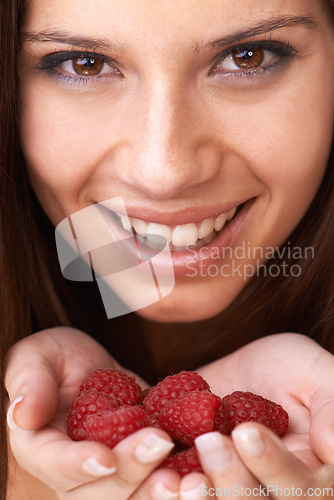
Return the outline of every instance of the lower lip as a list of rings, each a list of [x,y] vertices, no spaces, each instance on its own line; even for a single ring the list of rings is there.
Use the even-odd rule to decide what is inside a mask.
[[[200,248],[168,253],[160,250],[154,250],[138,242],[114,220],[109,211],[102,210],[103,215],[111,228],[114,238],[122,240],[122,248],[128,255],[128,259],[134,266],[134,260],[138,260],[138,256],[140,252],[141,261],[145,261],[155,257],[154,266],[157,274],[164,275],[170,271],[170,257],[171,255],[175,277],[190,276],[190,272],[194,273],[199,271],[204,264],[207,267],[213,264],[217,264],[217,252],[213,251],[218,248],[220,256],[224,254],[224,249],[229,249],[234,245],[247,220],[255,199],[252,199],[245,203],[240,211],[225,228],[223,228],[213,240],[209,243]]]

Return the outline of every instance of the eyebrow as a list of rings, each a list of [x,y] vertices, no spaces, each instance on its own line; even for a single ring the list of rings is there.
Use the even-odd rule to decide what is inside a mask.
[[[80,47],[88,47],[96,49],[105,49],[120,52],[125,52],[126,50],[125,45],[116,40],[112,40],[102,37],[91,37],[75,36],[66,31],[55,29],[47,29],[35,33],[31,32],[22,32],[20,36],[20,41],[24,43],[51,43],[49,42],[58,43]]]
[[[122,53],[126,52],[126,46],[117,40],[112,40],[102,37],[91,37],[75,36],[69,32],[57,29],[47,29],[37,32],[22,32],[20,36],[20,41],[24,43],[50,43],[50,42],[70,45],[80,47],[89,47],[95,49],[105,49]],[[197,43],[193,49],[198,52],[207,49],[219,48],[239,41],[243,39],[252,37],[263,34],[286,27],[297,26],[303,26],[309,28],[316,28],[317,24],[311,17],[301,16],[286,16],[280,17],[276,16],[263,21],[252,27],[201,45]]]
[[[317,27],[317,25],[313,18],[304,16],[285,16],[281,17],[275,16],[263,21],[252,27],[242,31],[237,32],[217,40],[211,41],[201,46],[197,45],[194,50],[200,51],[204,49],[222,47],[239,41],[244,39],[271,32],[272,31],[287,27],[302,26],[313,29]]]

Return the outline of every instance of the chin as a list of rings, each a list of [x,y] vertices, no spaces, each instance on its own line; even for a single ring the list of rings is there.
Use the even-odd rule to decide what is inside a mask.
[[[149,320],[163,323],[174,322],[186,323],[205,320],[215,316],[222,312],[229,304],[218,303],[208,300],[207,296],[203,301],[203,296],[194,297],[194,295],[183,298],[176,297],[173,291],[170,295],[151,305],[137,311],[137,314],[144,318]]]

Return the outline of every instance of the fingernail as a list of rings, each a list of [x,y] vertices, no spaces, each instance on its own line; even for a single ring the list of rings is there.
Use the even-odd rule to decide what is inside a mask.
[[[210,432],[200,436],[195,439],[195,444],[199,452],[202,465],[206,468],[214,472],[222,472],[230,465],[231,461],[231,454],[229,450],[225,447],[223,436],[218,432]]]
[[[264,451],[264,443],[260,435],[259,431],[255,428],[243,428],[239,429],[232,430],[232,436],[233,440],[238,448],[248,456],[257,457],[261,455]]]
[[[174,445],[172,442],[159,437],[155,434],[151,433],[144,438],[137,446],[134,453],[137,460],[144,464],[151,463],[165,456],[173,449]]]
[[[151,491],[151,495],[154,500],[178,500],[178,492],[174,492],[168,489],[162,482],[158,482],[152,487]]]
[[[24,397],[24,394],[21,394],[14,398],[14,399],[10,405],[7,414],[7,421],[8,427],[12,430],[13,430],[19,427],[18,426],[14,418],[14,412],[16,405],[22,401]]]
[[[94,476],[98,476],[98,477],[110,475],[112,474],[116,471],[116,467],[109,468],[99,463],[96,458],[92,457],[87,459],[82,463],[82,469],[87,473]]]
[[[181,490],[180,493],[180,499],[183,500],[201,500],[207,494],[207,490],[205,487],[204,483],[197,487],[190,490]]]

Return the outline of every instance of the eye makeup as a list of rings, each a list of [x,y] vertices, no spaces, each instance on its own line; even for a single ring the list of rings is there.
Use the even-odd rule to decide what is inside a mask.
[[[277,67],[281,67],[299,53],[290,45],[291,44],[270,40],[243,42],[229,47],[215,57],[214,62],[209,73],[212,76],[225,76],[239,78],[251,78],[257,76],[263,76]]]
[[[94,52],[80,51],[64,51],[51,53],[43,57],[34,68],[38,70],[45,71],[50,77],[63,80],[66,83],[87,83],[92,80],[115,76],[122,77],[122,73],[119,68],[120,66],[115,59],[105,55]],[[68,63],[72,62],[72,70],[71,72]],[[97,66],[96,70],[99,70],[94,75],[94,66]],[[81,75],[79,71],[83,73]]]
[[[261,78],[273,71],[283,67],[299,53],[289,44],[269,39],[256,41],[240,42],[224,49],[211,62],[208,76],[218,78],[233,78],[247,82],[253,77]],[[92,51],[69,50],[55,52],[43,56],[34,68],[45,72],[52,78],[74,86],[84,84],[93,84],[110,77],[124,78],[121,68],[121,64],[114,58]]]

